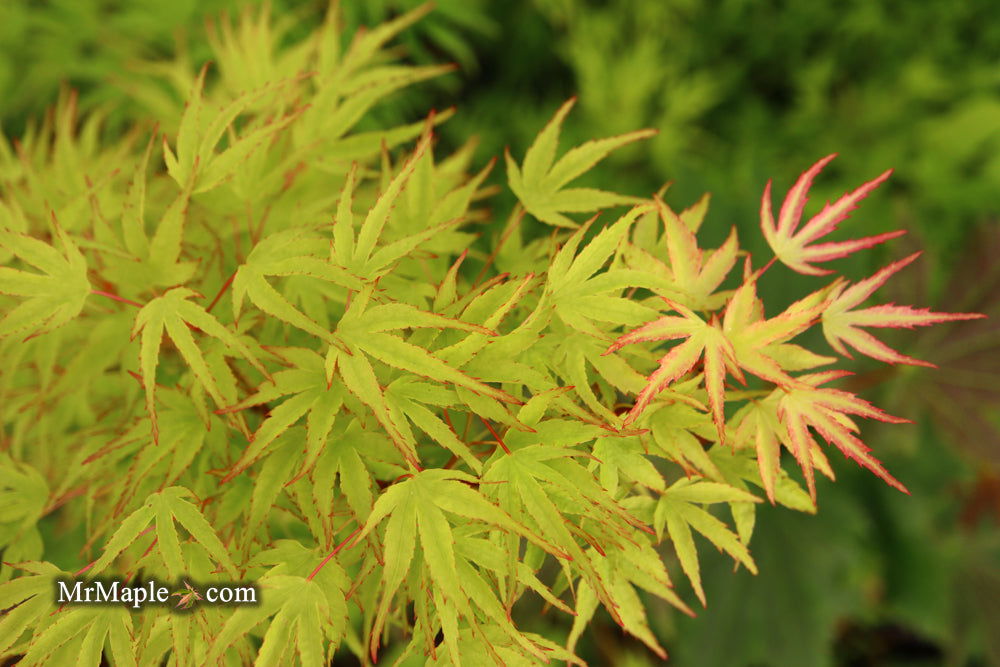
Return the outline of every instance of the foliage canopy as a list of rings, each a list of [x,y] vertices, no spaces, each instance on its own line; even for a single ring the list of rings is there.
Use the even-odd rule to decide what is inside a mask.
[[[708,221],[708,196],[677,213],[662,198],[567,186],[613,151],[654,134],[646,129],[583,143],[557,157],[560,131],[573,100],[560,107],[521,159],[506,153],[507,185],[519,201],[501,230],[484,204],[490,167],[471,175],[472,143],[445,157],[435,156],[435,130],[452,112],[381,128],[371,111],[399,90],[450,69],[399,62],[390,42],[429,11],[424,7],[348,38],[332,12],[322,27],[289,44],[267,29],[267,15],[247,14],[211,39],[218,67],[193,71],[183,58],[158,67],[187,100],[180,108],[156,93],[163,82],[149,78],[135,96],[161,102],[150,114],[159,124],[108,140],[97,113],[78,120],[73,96],[64,96],[45,124],[0,149],[0,330],[3,510],[0,652],[28,664],[161,664],[326,664],[341,646],[367,663],[387,640],[404,646],[399,656],[436,664],[581,662],[573,649],[599,607],[659,656],[666,655],[648,624],[640,591],[694,614],[668,574],[663,555],[675,556],[696,597],[706,604],[697,541],[703,538],[753,573],[758,569],[749,548],[757,505],[765,500],[802,511],[816,511],[815,472],[833,477],[822,440],[904,492],[859,436],[858,418],[903,422],[833,384],[847,372],[825,369],[838,360],[800,344],[805,332],[822,330],[836,354],[852,350],[889,363],[923,363],[890,348],[860,327],[908,327],[979,317],[892,305],[857,308],[912,257],[853,284],[839,276],[776,313],[768,314],[756,288],[766,271],[788,270],[811,277],[832,272],[817,266],[899,235],[895,231],[846,242],[825,239],[889,172],[834,201],[800,226],[811,182],[832,155],[807,170],[791,188],[775,221],[767,184],[759,223],[775,258],[763,264],[740,247],[735,229],[718,248],[701,249],[697,234]],[[192,612],[71,607],[50,613],[54,579],[74,576],[49,562],[39,523],[55,515],[85,527],[86,573],[128,580],[259,581],[263,603],[235,610],[196,604]],[[519,630],[515,603],[530,593],[574,620],[564,643]],[[532,239],[521,228],[529,215],[552,232]]]

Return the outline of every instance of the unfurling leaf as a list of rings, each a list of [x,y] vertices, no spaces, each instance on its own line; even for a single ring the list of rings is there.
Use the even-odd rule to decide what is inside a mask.
[[[821,372],[797,378],[805,385],[783,392],[778,402],[778,415],[787,431],[789,447],[804,473],[811,496],[815,502],[816,492],[813,471],[816,443],[809,431],[810,426],[829,443],[835,445],[847,457],[867,468],[890,485],[905,493],[909,493],[905,486],[888,473],[877,459],[870,455],[870,448],[857,438],[858,427],[847,415],[854,415],[890,423],[906,423],[908,420],[889,415],[854,395],[844,391],[819,386],[849,373],[845,371]]]
[[[947,313],[933,312],[926,308],[917,308],[888,304],[853,310],[879,288],[894,274],[914,261],[921,253],[915,253],[882,269],[868,278],[849,286],[842,282],[834,288],[831,303],[822,314],[823,332],[828,342],[839,353],[850,358],[847,345],[869,357],[891,364],[907,364],[933,367],[933,364],[897,352],[860,327],[895,328],[910,328],[952,321],[980,319],[986,316],[978,313]]]
[[[771,181],[765,186],[760,213],[762,230],[777,258],[794,270],[802,274],[819,275],[827,274],[831,271],[815,267],[812,263],[829,261],[878,244],[901,235],[904,231],[896,231],[848,241],[817,243],[814,242],[836,230],[839,223],[846,219],[859,203],[892,174],[891,169],[853,191],[846,194],[832,204],[828,203],[799,230],[799,225],[813,179],[837,154],[832,154],[822,159],[801,175],[788,193],[783,203],[776,223],[772,212]]]

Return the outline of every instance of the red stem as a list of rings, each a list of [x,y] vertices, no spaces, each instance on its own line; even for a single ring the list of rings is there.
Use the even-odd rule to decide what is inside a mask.
[[[95,560],[90,563],[81,569],[74,573],[74,577],[78,577],[90,570],[97,561]]]
[[[119,296],[102,290],[91,290],[91,293],[109,298],[113,300],[128,304],[139,308],[143,308],[143,304]]]
[[[334,550],[329,553],[307,578],[310,582],[332,558],[349,542],[361,531],[362,527],[359,525],[354,531],[337,546]]]
[[[777,260],[777,256],[773,256],[768,263],[757,272],[757,278],[761,277],[775,262]]]
[[[232,283],[237,273],[234,271],[222,286],[216,295],[211,303],[205,311],[211,313],[211,311],[220,299],[225,291]]]
[[[507,447],[499,435],[490,424],[487,420],[480,416],[480,419],[486,427],[496,440],[499,445],[507,454],[511,454],[511,451]]]

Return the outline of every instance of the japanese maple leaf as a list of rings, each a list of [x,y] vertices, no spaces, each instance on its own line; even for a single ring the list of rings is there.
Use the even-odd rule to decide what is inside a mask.
[[[232,302],[234,319],[239,319],[246,297],[262,311],[316,337],[330,342],[334,340],[332,334],[293,306],[284,295],[268,281],[266,277],[306,276],[341,286],[346,289],[361,289],[363,282],[342,267],[316,255],[326,250],[327,242],[308,230],[292,229],[274,233],[258,242],[234,275],[232,286]]]
[[[785,391],[774,391],[764,399],[749,402],[736,419],[735,440],[742,445],[753,449],[756,454],[756,463],[760,481],[771,503],[781,502],[779,498],[781,479],[784,473],[781,466],[781,446],[785,447],[799,462],[802,469],[807,472],[807,479],[814,475],[813,471],[817,469],[830,479],[834,479],[834,474],[826,457],[817,443],[811,441],[806,449],[798,448],[793,444],[787,427],[779,418],[779,405]],[[816,512],[812,506],[808,511]]]
[[[31,642],[27,651],[18,661],[24,660],[26,664],[59,664],[71,661],[77,664],[101,664],[103,655],[113,656],[116,663],[135,664],[133,638],[135,634],[132,616],[127,608],[122,606],[108,608],[96,605],[72,608],[57,616],[45,633]],[[104,652],[105,645],[109,647],[110,651]]]
[[[191,192],[190,187],[184,187],[161,215],[152,238],[146,233],[145,222],[147,215],[146,197],[147,183],[147,172],[153,145],[152,139],[135,170],[123,207],[120,219],[121,232],[127,255],[120,258],[111,258],[107,275],[120,284],[127,285],[137,294],[151,287],[161,287],[184,284],[190,281],[198,267],[198,262],[181,260],[185,239],[185,229]]]
[[[846,371],[827,371],[798,377],[802,385],[784,392],[778,403],[777,415],[784,427],[782,435],[803,471],[811,497],[816,499],[812,449],[817,446],[809,430],[811,426],[827,443],[835,445],[843,454],[871,471],[890,485],[908,494],[906,487],[886,471],[879,461],[869,454],[871,450],[857,437],[858,427],[848,414],[890,423],[908,423],[908,420],[889,415],[860,398],[845,391],[819,386],[829,381],[851,374]]]
[[[917,252],[901,260],[892,263],[871,276],[851,286],[842,283],[834,287],[833,301],[823,315],[822,319],[824,335],[832,347],[842,355],[851,358],[847,345],[869,357],[892,364],[907,364],[934,367],[934,364],[904,355],[889,347],[864,330],[857,327],[908,328],[958,320],[980,319],[986,316],[978,313],[942,313],[923,308],[885,304],[858,310],[852,310],[886,282],[888,278],[915,260],[921,253]]]
[[[0,231],[0,247],[9,251],[43,273],[37,273],[6,267],[0,267],[0,294],[26,297],[22,303],[6,312],[0,320],[0,337],[31,332],[29,338],[64,325],[80,313],[91,290],[87,277],[86,261],[77,247],[58,224],[53,224],[64,250],[62,254],[53,247],[28,235],[6,230]]]
[[[463,220],[461,216],[439,224],[427,219],[425,227],[413,234],[390,242],[384,242],[383,235],[400,195],[410,187],[409,180],[423,157],[429,158],[431,135],[426,135],[417,146],[411,156],[401,167],[398,173],[386,186],[363,220],[357,225],[352,208],[357,179],[357,169],[356,165],[349,171],[342,190],[333,228],[333,236],[329,251],[329,264],[340,266],[367,280],[375,280],[389,271],[402,258],[412,252],[423,243]]]
[[[692,529],[702,535],[719,549],[725,552],[756,575],[757,567],[745,544],[725,524],[698,505],[726,502],[761,502],[758,498],[745,491],[721,483],[688,478],[682,478],[663,491],[657,503],[654,513],[654,525],[658,538],[662,537],[664,526],[669,534],[682,568],[703,606],[707,603],[702,585],[698,556],[692,534]]]
[[[227,548],[197,505],[186,498],[193,498],[193,493],[185,487],[173,486],[149,496],[144,505],[119,522],[118,528],[106,543],[102,554],[90,567],[89,571],[95,575],[111,565],[120,554],[147,532],[147,526],[154,525],[156,549],[168,577],[177,577],[188,568],[174,522],[179,523],[191,537],[231,576],[236,576],[236,567]]]
[[[724,441],[724,380],[727,367],[739,370],[732,345],[725,335],[717,318],[707,322],[685,306],[661,297],[680,316],[666,315],[618,338],[604,354],[609,354],[629,344],[645,341],[687,339],[672,349],[659,360],[659,366],[650,376],[624,421],[625,426],[634,422],[653,398],[671,384],[689,372],[700,359],[704,357],[705,386],[709,397],[709,404],[721,441]]]
[[[254,393],[237,404],[219,409],[217,413],[224,414],[270,403],[282,398],[287,399],[268,411],[267,418],[260,424],[240,458],[223,479],[226,483],[261,458],[281,435],[305,416],[307,433],[305,447],[306,455],[296,479],[309,471],[320,454],[342,405],[344,396],[340,386],[332,386],[327,382],[323,357],[314,351],[302,348],[282,348],[273,352],[288,362],[290,368],[276,372],[273,376],[273,383],[265,383]],[[413,452],[410,448],[402,448],[404,456]],[[396,431],[386,424],[390,434],[395,435]]]
[[[642,199],[590,188],[564,188],[567,183],[583,174],[615,149],[635,141],[655,135],[655,130],[641,130],[617,136],[587,142],[570,150],[553,164],[562,123],[575,102],[575,97],[564,103],[538,136],[526,153],[523,163],[519,168],[507,150],[505,154],[508,171],[509,185],[527,211],[544,223],[573,229],[579,225],[563,213],[591,212],[618,205],[642,203]]]
[[[734,292],[727,305],[723,318],[723,330],[732,345],[739,367],[761,378],[782,386],[793,386],[798,382],[787,374],[790,357],[796,360],[794,371],[834,362],[835,358],[816,355],[799,346],[786,342],[812,326],[828,303],[827,290],[820,290],[794,303],[774,318],[765,318],[763,314],[763,304],[757,296],[755,279],[751,276]],[[732,372],[740,380],[739,369]]]
[[[727,372],[743,383],[743,369],[771,382],[785,386],[794,386],[798,381],[783,371],[775,356],[789,348],[802,349],[783,343],[813,325],[825,303],[821,291],[791,305],[781,315],[764,320],[756,295],[754,280],[749,280],[733,294],[721,323],[716,316],[707,322],[686,307],[662,297],[680,316],[664,316],[618,338],[605,354],[611,353],[629,344],[643,341],[687,339],[660,359],[658,369],[652,373],[625,420],[624,425],[632,423],[655,396],[689,372],[704,355],[704,382],[720,442],[725,442],[724,381]],[[831,359],[814,356],[818,364]]]
[[[264,664],[297,664],[310,667],[319,667],[330,662],[329,654],[336,650],[343,634],[347,616],[346,604],[338,587],[326,588],[315,579],[284,573],[288,567],[282,564],[274,568],[257,582],[264,591],[261,604],[242,606],[228,617],[225,624],[214,638],[204,662],[208,664],[226,664],[225,652],[258,625],[266,622],[257,662]]]
[[[339,363],[342,371],[351,363],[347,358],[362,353],[391,367],[428,378],[438,383],[459,386],[497,401],[518,404],[522,403],[510,394],[471,377],[447,363],[427,349],[387,332],[414,328],[450,329],[492,336],[495,332],[482,326],[428,312],[403,303],[369,304],[374,288],[370,286],[354,297],[337,326],[336,335],[349,347],[346,354],[334,346],[330,346],[326,362],[327,382],[332,381],[334,364]],[[357,393],[351,381],[344,377],[349,389]],[[358,397],[366,401],[365,392],[360,392]]]
[[[672,277],[678,288],[688,297],[687,303],[696,308],[708,308],[714,305],[713,301],[719,297],[715,292],[734,266],[738,251],[738,245],[734,226],[725,243],[706,259],[702,250],[698,247],[695,232],[657,196],[655,202],[660,216],[663,221]]]
[[[191,327],[195,327],[203,333],[219,340],[233,353],[245,359],[264,375],[269,377],[267,370],[256,358],[254,354],[234,333],[224,326],[201,306],[189,300],[193,296],[201,296],[186,287],[177,287],[147,303],[137,314],[131,336],[133,340],[141,331],[140,346],[140,367],[146,395],[146,410],[150,417],[152,434],[155,442],[159,442],[159,431],[156,407],[156,371],[160,361],[160,349],[164,334],[169,336],[198,381],[215,401],[217,405],[225,405],[226,401],[197,342],[191,333]]]
[[[561,320],[574,329],[596,336],[602,335],[592,320],[635,326],[648,319],[655,311],[618,295],[627,287],[664,288],[663,281],[650,280],[636,272],[618,268],[600,272],[601,267],[611,258],[636,219],[649,209],[645,206],[636,206],[617,221],[600,232],[579,254],[575,254],[586,231],[595,219],[590,220],[577,230],[556,254],[547,273],[545,294],[551,300]]]
[[[864,238],[838,242],[813,243],[819,239],[835,231],[839,223],[846,219],[859,203],[892,174],[891,169],[843,196],[833,203],[828,203],[797,232],[812,180],[837,154],[832,154],[820,160],[800,176],[786,196],[776,224],[772,213],[771,180],[766,184],[762,199],[760,216],[763,233],[777,258],[790,268],[802,274],[823,275],[831,272],[814,266],[810,263],[829,261],[902,235],[904,231],[895,231]]]
[[[462,572],[462,558],[456,552],[456,536],[453,530],[463,519],[494,526],[506,532],[526,539],[546,552],[564,558],[568,557],[560,545],[555,545],[466,484],[479,482],[477,478],[458,471],[437,469],[422,471],[390,486],[380,495],[363,527],[349,545],[354,545],[364,539],[384,520],[385,565],[382,571],[382,596],[376,611],[369,647],[373,660],[377,659],[378,647],[394,594],[404,583],[411,567],[419,538],[421,549],[435,593],[435,604],[440,611],[445,603],[445,611],[456,616],[473,617],[472,601],[482,608],[484,603],[483,588],[469,584],[468,570]],[[500,610],[500,615],[491,614],[493,623],[504,623],[502,607],[497,601],[492,607]],[[450,642],[450,628],[445,627],[445,642]]]

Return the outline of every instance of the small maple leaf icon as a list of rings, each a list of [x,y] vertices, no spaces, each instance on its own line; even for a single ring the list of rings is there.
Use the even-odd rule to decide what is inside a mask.
[[[198,601],[202,600],[200,593],[187,582],[185,582],[185,588],[188,590],[173,593],[172,596],[178,596],[179,600],[175,608],[179,608],[188,609]]]

